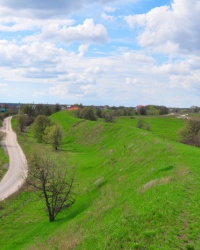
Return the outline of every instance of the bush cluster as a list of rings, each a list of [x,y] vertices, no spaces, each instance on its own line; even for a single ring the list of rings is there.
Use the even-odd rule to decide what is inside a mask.
[[[136,127],[141,129],[145,129],[149,131],[150,131],[151,127],[150,122],[145,122],[145,120],[143,119],[138,119],[138,121],[136,125]]]
[[[200,120],[196,119],[189,119],[185,127],[180,131],[181,141],[182,142],[186,144],[188,144],[194,146],[200,147]]]

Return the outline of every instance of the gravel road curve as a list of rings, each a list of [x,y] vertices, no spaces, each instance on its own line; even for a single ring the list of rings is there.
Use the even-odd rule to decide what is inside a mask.
[[[5,136],[4,140],[4,144],[6,147],[9,157],[9,169],[0,183],[0,201],[3,200],[17,191],[22,185],[24,181],[21,176],[26,176],[27,174],[27,162],[24,154],[17,141],[17,139],[16,135],[13,131],[11,125],[11,121],[12,117],[9,117],[4,120],[2,129],[0,130],[7,135]]]

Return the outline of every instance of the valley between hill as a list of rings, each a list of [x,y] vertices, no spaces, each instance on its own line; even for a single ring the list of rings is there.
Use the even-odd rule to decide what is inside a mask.
[[[65,161],[70,166],[76,166],[76,202],[68,209],[63,210],[58,216],[54,223],[49,223],[45,213],[43,200],[39,198],[36,192],[26,187],[17,194],[5,201],[0,203],[0,215],[1,219],[0,242],[1,249],[95,249],[117,249],[160,249],[164,250],[173,249],[198,249],[200,242],[200,214],[199,210],[200,202],[200,186],[199,149],[177,142],[177,131],[184,125],[184,121],[173,118],[151,118],[151,130],[147,131],[136,128],[136,119],[119,118],[114,124],[88,121],[75,118],[71,112],[62,111],[52,115],[51,119],[60,125],[64,132],[64,137],[58,152],[52,151],[51,147],[44,144],[40,144],[60,161]],[[26,155],[30,152],[32,146],[36,143],[29,128],[27,134],[19,134],[18,139]],[[15,119],[12,126],[16,127]]]

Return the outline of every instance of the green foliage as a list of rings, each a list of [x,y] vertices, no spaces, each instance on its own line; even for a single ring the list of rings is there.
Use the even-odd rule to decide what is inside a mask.
[[[90,107],[84,107],[84,108],[77,111],[77,117],[80,118],[93,121],[96,121],[96,117],[95,115],[94,108]]]
[[[194,246],[193,246],[189,244],[186,245],[186,250],[195,250]]]
[[[149,115],[165,115],[169,113],[169,109],[165,106],[151,105],[147,105],[146,107],[145,105],[146,113]]]
[[[44,142],[51,144],[54,149],[57,150],[60,144],[62,137],[62,133],[61,128],[60,126],[55,124],[55,125],[50,126],[46,127],[44,131],[43,138]]]
[[[21,109],[22,113],[27,115],[31,117],[34,116],[35,116],[35,106],[27,104],[25,105],[23,105]]]
[[[141,129],[145,129],[149,131],[150,131],[151,127],[149,120],[147,123],[145,119],[139,118],[137,122],[137,123],[136,127]]]
[[[101,109],[97,109],[96,112],[97,117],[102,118],[103,118],[103,111]]]
[[[115,112],[111,110],[112,111],[104,111],[103,116],[103,117],[105,120],[105,122],[108,122],[113,123],[115,120]]]
[[[151,125],[149,121],[145,126],[145,129],[148,131],[150,131],[151,127]]]
[[[26,115],[17,115],[17,125],[20,132],[25,132],[26,127],[28,126],[34,121],[33,118]]]
[[[136,124],[137,128],[138,128],[142,129],[144,126],[144,120],[142,119],[138,119],[137,126]]]
[[[189,119],[186,125],[180,132],[180,133],[182,140],[180,140],[184,143],[200,147],[200,120],[198,119]]]
[[[159,109],[159,114],[161,115],[165,115],[169,113],[169,112],[168,108],[164,106],[160,106]]]
[[[159,115],[159,110],[157,109],[156,108],[154,105],[150,105],[146,107],[147,111],[147,115]]]
[[[44,116],[48,116],[52,114],[52,111],[50,106],[48,105],[41,104],[37,104],[37,106],[36,104],[34,108],[35,110],[35,116],[43,115]]]
[[[44,132],[47,127],[52,125],[52,123],[50,119],[46,116],[42,115],[38,115],[40,116],[37,116],[32,126],[32,129],[34,137],[36,138],[38,142],[42,142],[43,140],[43,136]]]
[[[29,116],[30,117],[35,117],[40,115],[49,116],[52,114],[61,110],[61,106],[58,104],[53,105],[43,104],[24,104],[23,106],[22,104],[21,110],[22,114],[25,114]]]
[[[58,103],[54,105],[53,108],[53,113],[55,113],[61,111],[61,108],[60,103],[59,105]]]

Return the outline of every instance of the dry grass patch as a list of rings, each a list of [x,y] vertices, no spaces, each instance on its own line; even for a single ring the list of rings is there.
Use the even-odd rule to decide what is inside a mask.
[[[170,176],[168,177],[161,178],[159,179],[155,179],[148,182],[143,185],[139,190],[140,193],[144,193],[146,190],[150,189],[155,186],[167,184],[171,182],[172,181],[172,177]]]
[[[100,189],[100,194],[99,198],[94,204],[94,209],[93,209],[87,212],[90,218],[91,216],[96,219],[100,219],[104,214],[112,210],[115,205],[117,198],[117,191],[110,186],[111,185],[106,185],[106,186]]]
[[[177,169],[175,173],[178,178],[180,178],[190,173],[190,172],[188,168],[189,167],[181,167],[177,168]]]
[[[70,230],[65,233],[67,234],[59,233],[59,232],[54,236],[47,241],[48,242],[37,244],[37,243],[33,246],[27,249],[30,250],[55,250],[53,249],[60,250],[72,250],[74,249],[82,242],[83,238],[83,230],[81,226],[77,226],[77,228],[73,229],[68,229]],[[63,236],[60,236],[61,235]],[[52,247],[53,246],[55,247]]]

